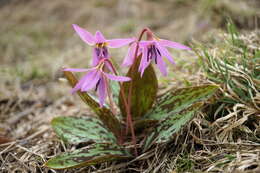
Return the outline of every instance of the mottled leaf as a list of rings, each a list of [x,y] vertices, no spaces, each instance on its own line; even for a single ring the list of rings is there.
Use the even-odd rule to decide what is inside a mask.
[[[118,146],[117,145],[105,144],[93,144],[83,149],[79,149],[72,152],[64,153],[53,158],[49,160],[45,163],[45,166],[54,169],[62,169],[79,167],[92,165],[109,161],[122,159],[126,159],[132,156],[127,152]]]
[[[131,82],[124,82],[123,85],[123,89],[126,96],[127,98],[132,81],[131,107],[131,112],[133,119],[137,119],[145,115],[145,114],[152,106],[156,98],[156,96],[158,88],[158,83],[156,75],[152,65],[149,65],[146,69],[142,77],[139,75],[141,75],[138,71],[138,69],[140,62],[141,57],[138,57],[138,58],[129,70],[127,74],[127,76],[131,78]],[[123,116],[127,115],[125,107],[122,96],[121,91],[120,93],[119,102],[119,106]]]
[[[120,89],[120,85],[119,85],[118,81],[110,81],[110,84],[111,90],[113,94],[113,100],[118,106],[118,101]]]
[[[153,128],[151,133],[150,133],[146,139],[144,147],[144,150],[148,150],[151,145],[156,144],[165,143],[171,140],[173,136],[173,134],[177,133],[180,129],[192,119],[195,114],[195,110],[196,112],[202,105],[202,103],[197,103],[195,104],[194,104],[188,108],[180,112],[167,117],[166,119],[159,124],[154,128]]]
[[[134,122],[134,126],[135,130],[137,133],[142,131],[143,130],[153,126],[159,122],[158,120],[143,119],[139,119],[141,120],[138,120]]]
[[[113,133],[109,132],[104,126],[104,125],[99,119],[92,117],[81,118],[77,117],[57,117],[52,120],[51,124],[53,128],[57,135],[58,136],[65,142],[69,143],[74,144],[85,142],[107,143],[116,143],[116,139]]]
[[[145,117],[146,119],[155,120],[162,120],[171,115],[175,113],[177,113],[190,106],[194,103],[208,99],[211,96],[217,91],[218,87],[219,86],[213,85],[204,85],[200,86],[192,87],[178,89],[173,91],[170,91],[166,94],[165,94],[158,98],[157,102],[150,112],[148,112]]]
[[[97,114],[101,121],[105,124],[107,128],[111,130],[117,137],[120,136],[121,130],[121,124],[120,122],[107,107],[100,107],[99,103],[91,96],[89,95],[85,92],[77,91],[77,93],[84,102]],[[68,71],[64,71],[64,74],[65,76],[68,80],[72,87],[74,87],[77,83],[78,81],[76,77],[72,73]]]

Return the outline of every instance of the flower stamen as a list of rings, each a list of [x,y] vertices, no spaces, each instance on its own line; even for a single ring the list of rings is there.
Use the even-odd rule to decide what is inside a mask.
[[[96,85],[95,90],[96,92],[100,83],[100,80],[102,79],[99,79]]]

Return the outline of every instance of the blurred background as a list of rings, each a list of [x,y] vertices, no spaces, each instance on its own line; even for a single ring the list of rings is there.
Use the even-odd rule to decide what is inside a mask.
[[[71,1],[59,0],[0,0],[0,110],[0,141],[16,139],[24,140],[26,147],[45,156],[53,154],[53,145],[59,146],[58,141],[54,139],[48,122],[55,116],[62,115],[76,115],[87,110],[76,96],[71,96],[69,92],[70,88],[67,83],[58,81],[62,77],[61,68],[67,66],[74,68],[86,68],[90,62],[91,56],[91,48],[82,41],[75,33],[71,25],[75,23],[93,33],[98,29],[109,39],[137,36],[142,28],[148,27],[160,37],[192,46],[191,42],[195,40],[205,44],[209,42],[208,38],[214,36],[218,31],[226,30],[226,20],[232,20],[241,33],[259,29],[260,25],[260,0],[254,0],[88,0],[84,1],[76,0]],[[170,68],[170,76],[165,79],[160,79],[161,84],[182,84],[197,79],[191,76],[196,74],[197,68],[196,64],[197,58],[193,52],[176,51],[171,50],[176,58],[177,66]],[[126,53],[127,47],[120,49],[110,50],[114,60],[120,65]],[[12,170],[19,168],[12,159],[6,158],[5,168]],[[24,156],[24,151],[17,158],[23,156],[24,162],[31,157]],[[36,160],[35,164],[42,165]],[[35,145],[41,144],[40,148]]]
[[[240,30],[253,30],[259,27],[260,23],[259,13],[260,13],[260,0],[154,0],[91,0],[83,1],[47,0],[43,1],[31,0],[0,0],[0,19],[1,23],[0,32],[1,33],[0,42],[1,78],[12,81],[18,78],[24,82],[36,79],[43,79],[54,80],[57,74],[57,70],[64,66],[68,65],[76,67],[76,65],[89,63],[90,55],[90,50],[88,46],[80,40],[70,25],[75,23],[93,33],[97,30],[101,30],[108,39],[116,38],[136,36],[143,27],[150,27],[159,37],[184,43],[188,43],[192,39],[201,40],[205,39],[210,32],[217,29],[225,29],[225,25],[227,18],[231,18]],[[119,56],[113,58],[121,60],[127,49],[113,50]]]

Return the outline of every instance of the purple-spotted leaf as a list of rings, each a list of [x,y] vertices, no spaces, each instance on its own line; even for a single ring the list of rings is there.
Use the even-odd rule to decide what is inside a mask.
[[[122,115],[125,116],[127,115],[122,96],[121,92],[123,91],[125,94],[127,98],[129,96],[128,95],[131,83],[132,82],[131,103],[131,113],[134,120],[139,118],[145,115],[145,114],[152,106],[156,98],[156,96],[158,88],[158,83],[156,75],[154,69],[152,65],[149,65],[146,69],[142,77],[141,76],[140,72],[138,72],[138,68],[140,63],[140,55],[135,62],[128,71],[127,76],[131,78],[131,82],[124,82],[123,84],[123,88],[119,89],[121,90],[119,100],[119,105]]]
[[[158,120],[144,119],[139,119],[141,120],[136,120],[134,126],[136,132],[139,133],[137,132],[142,132],[143,130],[154,126],[159,122]]]
[[[113,96],[113,100],[118,106],[118,99],[120,90],[120,86],[118,82],[116,81],[110,81],[110,85]]]
[[[57,136],[67,143],[74,144],[90,142],[101,143],[116,143],[116,138],[113,133],[107,130],[104,125],[99,119],[92,117],[64,117],[60,116],[62,117],[57,117],[52,120],[51,124]]]
[[[100,107],[99,103],[93,97],[89,95],[85,92],[77,91],[77,93],[84,102],[96,113],[99,118],[107,128],[113,132],[117,137],[120,136],[121,130],[121,124],[120,122],[107,107],[103,106],[104,107]],[[74,87],[78,82],[77,78],[73,75],[73,73],[68,71],[64,71],[64,74],[67,79],[72,87]]]
[[[152,130],[147,137],[145,142],[144,145],[144,151],[145,151],[151,147],[151,145],[156,144],[165,143],[170,141],[175,133],[176,133],[191,120],[194,116],[196,111],[200,108],[201,108],[202,104],[201,102],[194,104],[180,112],[167,117],[165,120],[158,124],[155,128],[151,129]]]
[[[109,161],[124,159],[130,158],[131,156],[128,152],[124,150],[120,147],[116,145],[108,144],[91,144],[93,145],[89,145],[87,148],[79,149],[74,151],[61,154],[52,158],[45,163],[45,166],[54,169],[63,169],[79,167],[93,165]]]
[[[160,121],[183,110],[188,107],[195,103],[200,101],[204,101],[209,98],[218,90],[218,86],[214,85],[203,85],[199,86],[185,88],[181,88],[176,90],[170,91],[167,93],[158,98],[156,103],[155,105],[145,116],[146,119],[154,120],[158,120]]]

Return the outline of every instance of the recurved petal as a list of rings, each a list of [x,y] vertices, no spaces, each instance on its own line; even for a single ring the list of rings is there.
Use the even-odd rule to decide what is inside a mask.
[[[154,40],[148,41],[150,40],[146,41],[148,40],[144,41],[140,41],[139,44],[141,46],[147,46],[155,43],[155,41]]]
[[[81,91],[88,91],[96,86],[97,83],[100,78],[100,72],[96,70],[94,70],[88,73],[92,73],[86,78],[85,79],[85,80],[83,84],[82,83]]]
[[[130,81],[131,79],[131,78],[123,76],[116,76],[111,74],[105,73],[103,73],[108,79],[118,81],[122,81],[122,82],[126,81]]]
[[[126,45],[129,44],[135,40],[135,38],[130,38],[126,39],[114,39],[105,41],[109,44],[107,46],[111,48],[118,48]]]
[[[96,43],[105,43],[106,41],[105,37],[103,35],[100,31],[96,31],[95,38]]]
[[[107,86],[106,82],[103,76],[102,78],[101,76],[100,81],[98,88],[99,101],[100,107],[103,107],[105,100],[105,99],[107,95],[107,90],[106,92]]]
[[[149,65],[151,61],[150,58],[147,62],[147,54],[148,52],[147,47],[143,47],[142,50],[143,50],[143,54],[141,58],[141,61],[139,67],[139,72],[141,73],[141,77],[142,77],[145,70]]]
[[[96,66],[98,63],[100,59],[97,55],[97,48],[94,47],[92,51],[92,66]]]
[[[105,65],[106,68],[111,72],[113,72],[113,69],[110,63],[106,61],[104,61]]]
[[[167,58],[172,64],[176,64],[175,63],[172,56],[171,55],[167,49],[159,44],[160,43],[156,43],[156,45],[162,55],[163,56]]]
[[[83,82],[84,82],[84,80],[80,80],[75,86],[75,87],[71,89],[71,93],[73,94],[77,91],[80,90],[81,87]]]
[[[160,38],[159,43],[163,46],[179,49],[186,50],[191,50],[191,48],[188,48],[190,47],[184,45],[177,42],[170,41],[168,40],[161,39]]]
[[[95,41],[95,39],[93,35],[84,29],[75,24],[73,24],[73,27],[76,32],[80,37],[83,41],[90,45],[94,45]]]
[[[63,71],[67,71],[76,72],[85,72],[91,70],[89,69],[83,69],[69,68],[64,68]]]
[[[88,73],[81,78],[75,86],[76,87],[72,88],[71,93],[73,94],[77,91],[81,89],[83,84],[84,84],[87,78],[89,78],[90,74],[91,76],[93,72],[90,72]]]
[[[157,59],[157,66],[163,75],[163,76],[167,76],[167,72],[166,65],[161,56],[158,56]]]
[[[127,55],[126,55],[122,64],[122,66],[126,66],[124,67],[131,66],[133,64],[134,60],[134,56],[137,44],[135,43],[131,44],[131,45],[128,50]]]

